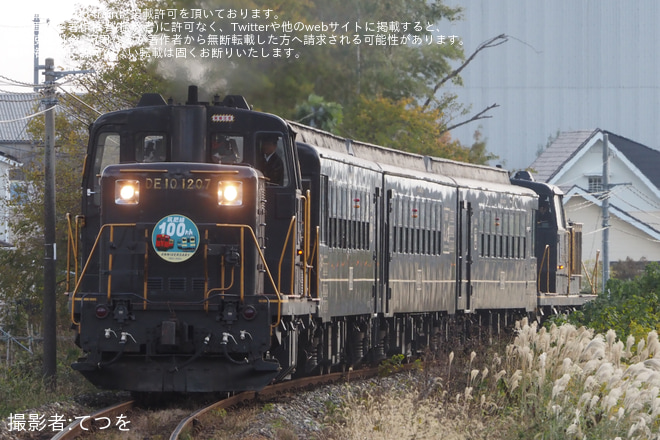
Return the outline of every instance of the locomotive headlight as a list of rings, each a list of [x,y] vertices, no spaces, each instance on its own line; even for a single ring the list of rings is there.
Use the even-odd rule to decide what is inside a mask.
[[[139,181],[135,180],[116,180],[115,183],[115,204],[138,204],[139,200],[140,186]]]
[[[222,181],[218,183],[218,204],[226,206],[238,206],[242,205],[243,192],[242,189],[242,182],[232,181]]]

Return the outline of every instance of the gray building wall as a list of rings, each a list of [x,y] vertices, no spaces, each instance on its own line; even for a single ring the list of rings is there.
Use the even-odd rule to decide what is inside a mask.
[[[654,148],[660,145],[660,28],[660,2],[652,0],[446,0],[446,5],[464,7],[464,20],[455,24],[442,23],[443,34],[460,36],[464,42],[464,51],[469,56],[483,41],[503,33],[512,37],[506,44],[481,52],[462,74],[464,86],[451,88],[459,97],[460,102],[471,105],[474,113],[496,102],[501,106],[488,113],[494,117],[453,130],[452,136],[467,144],[471,143],[474,132],[478,127],[486,139],[488,150],[498,155],[506,168],[519,169],[527,167],[535,160],[538,149],[559,131],[572,131],[600,127]]]

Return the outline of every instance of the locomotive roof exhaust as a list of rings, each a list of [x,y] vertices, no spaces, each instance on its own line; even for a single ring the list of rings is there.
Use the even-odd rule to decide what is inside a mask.
[[[250,110],[250,107],[245,98],[241,95],[228,95],[224,98],[222,102],[218,102],[217,95],[215,96],[213,104],[225,107],[237,108],[242,109]],[[191,105],[204,104],[199,102],[198,97],[198,86],[190,85],[188,89],[188,99],[186,103],[187,105]]]
[[[188,88],[188,96],[186,104],[189,105],[194,105],[199,103],[198,100],[198,87],[194,85],[190,85]]]
[[[228,95],[221,101],[219,100],[219,96],[215,94],[213,101],[213,105],[240,109],[251,110],[250,106],[246,100],[242,95]],[[136,107],[158,106],[172,104],[172,101],[166,102],[160,94],[156,93],[144,93],[141,98]],[[188,95],[186,105],[207,105],[207,102],[200,102],[199,97],[198,86],[190,85],[188,89]]]

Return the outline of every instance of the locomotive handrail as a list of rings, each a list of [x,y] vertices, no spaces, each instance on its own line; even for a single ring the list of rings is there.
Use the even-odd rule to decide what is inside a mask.
[[[86,272],[91,260],[94,253],[97,247],[104,229],[109,228],[113,231],[115,227],[134,227],[137,225],[134,223],[119,223],[115,224],[106,224],[102,225],[96,238],[88,257],[86,262],[82,270],[73,292],[71,294],[71,320],[74,325],[79,325],[80,323],[75,321],[74,314],[75,308],[74,306],[75,298],[83,278]],[[109,275],[108,283],[110,286],[111,280],[111,275]],[[108,299],[110,296],[110,290],[108,290]],[[110,258],[110,270],[111,268],[111,260]]]
[[[311,297],[311,273],[310,268],[314,266],[312,264],[314,259],[315,253],[318,249],[318,243],[319,239],[318,232],[318,226],[316,229],[316,239],[314,242],[314,246],[310,252],[311,234],[311,191],[307,190],[304,199],[306,201],[306,205],[304,223],[305,228],[304,249],[305,254],[303,259],[304,263],[304,286],[303,291],[308,298]]]
[[[320,247],[320,228],[318,225],[315,229],[316,233],[316,238],[314,242],[314,247],[311,256],[310,267],[313,267],[312,263],[315,257],[318,261],[318,251]],[[320,271],[316,269],[316,278],[317,294],[318,298],[318,286],[320,286]],[[310,298],[311,296],[311,285],[310,287]]]
[[[66,216],[67,222],[67,229],[68,235],[67,242],[66,279],[66,291],[70,291],[71,258],[72,248],[77,250],[77,234],[74,236],[72,229],[71,218],[71,214],[67,212]],[[76,262],[74,272],[74,279],[77,283],[77,252],[74,251],[74,261]]]
[[[225,287],[224,284],[224,257],[222,257],[222,261],[221,266],[222,270],[221,277],[221,283],[222,287],[211,288],[206,291],[205,298],[206,300],[210,295],[211,293],[218,292],[225,292],[229,290],[233,287],[235,280],[234,270],[232,269],[231,273],[231,277],[229,285]]]
[[[208,289],[208,228],[205,232],[204,257],[204,277],[205,281],[204,290],[205,294],[204,301],[204,310],[208,312],[208,302],[207,300],[212,292],[223,292],[223,294],[234,286],[235,278],[234,268],[232,267],[230,284],[225,287],[225,257],[221,256],[221,262],[220,281],[221,287],[219,287]],[[241,253],[243,253],[243,249],[241,249]]]
[[[144,259],[144,264],[143,271],[144,269],[143,284],[143,310],[147,310],[148,296],[148,274],[149,252],[145,250]],[[145,242],[149,242],[148,234],[149,234],[147,229],[145,229],[144,234]]]
[[[76,284],[78,280],[78,265],[79,239],[78,241],[79,233],[79,226],[82,221],[84,221],[84,216],[80,215],[75,216],[75,233],[72,229],[71,214],[67,212],[66,216],[68,233],[67,248],[67,261],[66,265],[67,269],[66,278],[66,291],[70,291],[71,283],[71,258],[73,255],[74,269],[74,284]]]
[[[296,223],[296,216],[293,216],[291,219],[284,242],[284,243],[278,264],[278,271],[277,290],[279,290],[281,286],[281,281],[282,267],[284,259],[286,252],[287,243],[289,239],[293,235],[291,246],[292,247],[291,251],[292,253],[291,286],[296,285],[294,284],[295,254],[296,256],[295,247]]]
[[[314,248],[310,252],[311,232],[311,192],[307,190],[305,196],[301,197],[304,205],[303,210],[303,245],[301,251],[301,258],[303,273],[303,290],[299,297],[311,297],[311,277],[309,269],[315,252],[317,248],[318,232],[317,233],[317,240],[314,244]],[[291,240],[291,285],[295,286],[295,259],[297,254],[296,249],[297,222],[297,217],[293,215],[289,225],[278,264],[278,273],[277,288],[281,289],[281,282],[282,268],[285,258],[287,246],[290,238]]]
[[[310,192],[307,190],[307,208],[305,212],[305,223],[304,254],[303,258],[304,268],[304,284],[303,289],[304,295],[308,298],[312,298],[312,286],[311,279],[312,275],[311,270],[314,266],[313,263],[315,259],[320,245],[319,226],[315,227],[315,238],[313,242],[313,246],[310,251],[309,247],[312,242],[311,237],[311,209]],[[316,282],[316,286],[320,286],[320,275],[317,270]]]
[[[318,247],[318,230],[317,233],[317,239],[314,243],[314,247],[310,253],[311,231],[311,192],[308,190],[302,198],[304,205],[303,230],[303,245],[301,250],[302,254],[303,278],[303,289],[300,297],[311,297],[311,277],[309,269],[314,255]],[[295,239],[297,231],[296,226],[296,216],[292,216],[284,242],[278,265],[278,290],[281,286],[281,280],[282,266],[285,258],[287,244],[291,236],[291,286],[295,285],[295,268],[296,246]]]
[[[115,227],[135,227],[137,223],[119,223],[115,224],[105,224],[101,226],[85,264],[77,281],[74,290],[71,294],[71,322],[75,325],[81,324],[75,320],[75,310],[74,303],[84,275],[87,271],[93,255],[97,248],[101,237],[105,229],[109,228],[111,233],[110,240],[113,238]],[[278,317],[276,323],[272,325],[273,328],[279,325],[281,317],[281,308],[282,300],[279,288],[275,283],[269,269],[264,256],[258,244],[258,241],[252,228],[246,225],[226,224],[216,224],[215,227],[227,227],[238,228],[242,230],[241,239],[241,249],[244,249],[244,233],[245,229],[249,230],[260,258],[264,266],[269,279],[275,290],[278,306]],[[108,269],[109,273],[108,278],[108,299],[110,301],[112,276],[111,274],[112,266],[112,254],[109,255]],[[241,271],[240,290],[240,301],[244,301],[244,271]],[[241,266],[244,267],[244,252],[241,252]],[[204,300],[206,301],[210,292],[205,290]],[[144,306],[146,309],[146,287],[145,285],[144,300]],[[147,257],[145,257],[145,272],[147,264]]]
[[[309,297],[309,275],[308,267],[310,231],[311,200],[311,194],[308,189],[302,198],[304,205],[303,230],[303,256],[302,260],[303,264],[303,285],[302,296],[306,296]]]
[[[271,325],[271,328],[275,328],[280,324],[281,316],[282,298],[279,290],[279,286],[276,285],[268,266],[264,255],[260,247],[259,247],[257,238],[252,228],[246,225],[226,224],[216,224],[217,227],[223,227],[238,228],[242,230],[241,239],[241,250],[244,246],[244,231],[247,229],[250,233],[260,258],[265,267],[265,271],[273,287],[274,287],[278,305],[277,310],[277,321]],[[244,302],[244,271],[241,271],[240,292],[240,301]],[[243,262],[244,252],[241,252],[241,266],[244,267]],[[206,299],[208,292],[204,294]]]

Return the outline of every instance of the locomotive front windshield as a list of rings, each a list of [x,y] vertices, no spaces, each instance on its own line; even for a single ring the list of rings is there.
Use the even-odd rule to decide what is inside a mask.
[[[135,156],[137,162],[142,162],[146,163],[155,162],[162,162],[167,160],[167,144],[165,135],[161,134],[157,134],[153,135],[146,135],[141,138],[141,142],[138,142],[136,146]]]
[[[213,133],[211,137],[210,154],[211,162],[215,163],[230,164],[240,163],[243,162],[244,154],[244,140],[243,136],[237,135],[228,135],[224,133]]]
[[[281,133],[258,133],[255,137],[254,147],[253,151],[249,151],[249,142],[244,135],[230,134],[223,132],[216,132],[210,134],[210,144],[208,148],[209,162],[223,164],[233,164],[248,163],[263,172],[268,184],[280,186],[288,186],[290,180],[289,173],[288,159],[285,148],[285,142]]]
[[[240,164],[250,165],[262,171],[268,184],[279,186],[288,186],[291,180],[291,174],[285,138],[281,132],[265,132],[253,134],[247,134],[220,132],[211,132],[207,137],[207,144],[196,147],[205,151],[201,154],[206,162],[229,165]],[[133,146],[128,148],[121,146],[121,135],[116,132],[109,132],[99,131],[96,143],[93,174],[98,176],[107,165],[119,163],[150,163],[186,161],[176,157],[171,147],[172,139],[167,133],[142,133],[133,138]],[[92,190],[95,194],[98,190],[97,185]]]

